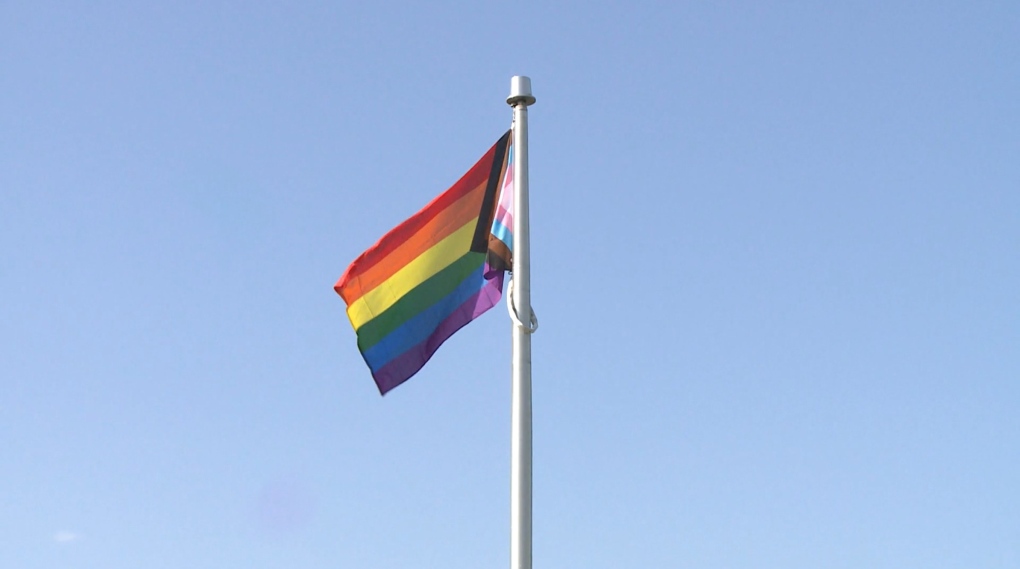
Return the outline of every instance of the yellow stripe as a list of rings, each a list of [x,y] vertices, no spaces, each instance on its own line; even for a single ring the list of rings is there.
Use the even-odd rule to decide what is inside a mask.
[[[476,219],[472,220],[424,252],[376,287],[365,294],[349,306],[347,312],[355,330],[390,307],[411,290],[446,267],[469,251],[474,234]]]

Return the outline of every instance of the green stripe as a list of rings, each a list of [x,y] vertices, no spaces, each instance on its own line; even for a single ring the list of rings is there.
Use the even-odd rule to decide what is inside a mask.
[[[386,310],[359,328],[357,332],[359,349],[363,352],[373,346],[402,324],[449,294],[468,276],[485,262],[485,254],[469,252],[410,291]]]

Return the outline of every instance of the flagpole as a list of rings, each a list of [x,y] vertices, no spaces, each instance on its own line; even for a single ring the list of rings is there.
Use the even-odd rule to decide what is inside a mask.
[[[530,77],[514,76],[511,81],[511,92],[506,102],[513,108],[514,221],[513,226],[512,286],[510,296],[516,311],[513,328],[511,439],[511,569],[532,569],[532,424],[531,351],[532,315],[530,295],[530,255],[528,194],[527,107],[537,101],[532,94]]]

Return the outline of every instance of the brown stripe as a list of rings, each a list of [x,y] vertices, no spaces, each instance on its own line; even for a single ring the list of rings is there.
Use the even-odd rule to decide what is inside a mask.
[[[512,266],[512,257],[511,252],[504,242],[494,236],[490,236],[488,245],[487,258],[487,262],[489,266],[490,272],[503,271],[511,270]]]

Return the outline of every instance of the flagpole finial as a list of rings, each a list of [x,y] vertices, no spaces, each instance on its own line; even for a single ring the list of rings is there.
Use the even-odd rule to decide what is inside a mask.
[[[532,105],[536,102],[536,98],[532,95],[531,82],[530,78],[526,76],[514,76],[511,80],[511,89],[510,94],[507,99],[507,103],[512,106],[522,103],[526,106]]]

